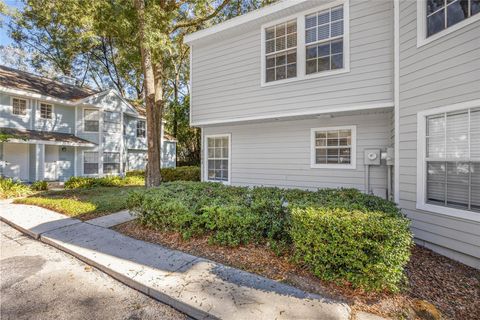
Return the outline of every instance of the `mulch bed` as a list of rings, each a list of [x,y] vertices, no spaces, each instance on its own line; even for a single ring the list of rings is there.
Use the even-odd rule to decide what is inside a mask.
[[[419,317],[418,306],[426,301],[434,305],[442,314],[442,319],[456,319],[469,320],[480,319],[480,271],[469,267],[435,253],[427,249],[417,246],[413,248],[411,260],[406,269],[409,284],[401,294],[374,293],[367,293],[361,290],[350,288],[348,284],[340,285],[319,280],[306,269],[294,264],[289,260],[288,255],[278,256],[266,245],[245,245],[232,248],[209,244],[207,237],[195,238],[184,241],[179,233],[167,232],[162,232],[142,226],[133,221],[114,227],[117,231],[137,239],[160,244],[164,246],[216,261],[220,263],[261,275],[271,279],[288,283],[305,291],[344,301],[349,304],[353,312],[364,311],[398,319],[418,319],[427,317]]]

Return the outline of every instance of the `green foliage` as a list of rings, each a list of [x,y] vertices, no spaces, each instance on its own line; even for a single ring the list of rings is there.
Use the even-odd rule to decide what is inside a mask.
[[[121,187],[107,187],[83,188],[68,190],[63,190],[49,191],[35,194],[28,197],[15,200],[15,203],[27,204],[40,206],[52,210],[74,217],[79,218],[84,220],[94,218],[105,214],[117,212],[126,208],[126,200],[129,192],[133,190],[140,190],[144,187],[135,187],[123,186]]]
[[[5,199],[25,196],[31,194],[32,190],[26,185],[22,184],[22,183],[9,178],[0,177],[0,199]]]
[[[374,196],[364,194],[354,189],[325,189],[313,191],[259,187],[251,188],[226,186],[218,183],[192,182],[169,182],[155,188],[131,193],[127,201],[128,206],[139,217],[139,222],[153,228],[180,232],[186,238],[193,236],[208,236],[212,243],[230,246],[248,243],[267,243],[280,254],[282,248],[294,248],[296,261],[310,267],[313,273],[325,280],[347,280],[355,286],[370,290],[397,290],[403,278],[403,268],[408,260],[412,237],[408,227],[408,221],[394,204]]]
[[[88,188],[103,187],[110,187],[133,186],[139,186],[144,185],[144,179],[139,176],[128,176],[124,178],[116,176],[107,176],[99,178],[89,177],[72,177],[68,179],[65,183],[65,188],[68,189]]]
[[[290,232],[295,250],[295,256],[296,260],[308,266],[317,277],[326,280],[346,280],[354,286],[370,290],[383,291],[398,291],[404,279],[403,269],[409,259],[412,242],[412,236],[409,230],[409,220],[398,215],[387,215],[381,211],[371,211],[349,210],[337,208],[294,208],[292,212],[292,224]]]
[[[182,166],[184,167],[168,168],[162,168],[161,171],[162,181],[166,182],[177,181],[200,181],[201,177],[200,166]],[[126,177],[145,177],[145,170],[133,170],[126,173]]]
[[[33,190],[38,191],[44,191],[48,190],[48,183],[45,181],[35,181],[35,182],[31,184],[30,188]]]

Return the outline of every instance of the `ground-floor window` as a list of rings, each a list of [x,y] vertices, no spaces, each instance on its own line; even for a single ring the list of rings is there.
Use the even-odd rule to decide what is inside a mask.
[[[230,180],[230,173],[229,175],[230,167],[230,135],[226,134],[227,135],[218,135],[206,136],[206,178],[208,181],[229,182]]]
[[[98,174],[98,168],[99,164],[98,157],[98,152],[84,152],[83,157],[83,173],[89,175],[94,174]]]
[[[120,173],[120,153],[116,152],[104,152],[103,160],[103,173],[106,174],[116,174]]]
[[[424,184],[423,197],[423,203],[476,212],[480,212],[480,107],[448,110],[444,112],[429,114],[419,119],[423,123],[422,142],[424,146],[421,156],[423,171],[421,178]]]
[[[355,160],[356,126],[344,126],[342,127],[316,128],[311,129],[311,167],[316,168],[355,168]]]

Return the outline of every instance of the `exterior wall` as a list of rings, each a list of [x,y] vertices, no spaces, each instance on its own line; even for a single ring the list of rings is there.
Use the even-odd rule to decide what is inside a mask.
[[[176,167],[176,142],[170,141],[163,141],[162,145],[161,166],[163,168],[172,168]]]
[[[28,145],[29,149],[29,181],[35,181],[36,179],[37,166],[36,165],[36,145],[34,144],[30,144]]]
[[[200,40],[192,44],[192,123],[197,126],[205,122],[225,121],[250,117],[274,117],[294,113],[313,114],[339,107],[393,104],[393,1],[374,1],[350,0],[350,72],[336,75],[261,87],[261,75],[264,71],[261,67],[261,25],[291,15],[292,11],[279,16],[267,17],[260,22],[254,22],[230,32],[225,36],[214,40]],[[309,1],[304,5],[314,8],[327,2]],[[298,48],[298,55],[304,54],[304,48]]]
[[[423,46],[417,48],[417,5],[415,1],[401,0],[400,5],[400,105],[399,110],[400,124],[399,128],[400,150],[399,184],[400,188],[400,205],[412,220],[412,229],[418,242],[442,254],[470,265],[480,268],[480,223],[473,221],[416,209],[417,167],[417,113],[423,110],[469,101],[480,98],[480,20]]]
[[[75,129],[74,130],[75,122],[75,107],[69,106],[57,105],[53,105],[53,112],[52,119],[42,119],[40,116],[40,102],[42,101],[34,100],[35,117],[34,126],[34,130],[43,131],[52,131],[64,133],[68,133],[73,134]]]
[[[257,185],[312,189],[329,187],[333,188],[344,187],[365,190],[365,183],[364,150],[371,148],[384,149],[390,145],[391,117],[392,111],[386,111],[381,113],[342,115],[337,115],[330,119],[315,119],[267,122],[229,126],[207,127],[202,129],[205,143],[205,135],[231,133],[231,184],[236,185]],[[342,126],[356,125],[357,136],[356,155],[356,169],[322,168],[311,168],[310,160],[311,150],[311,128]],[[381,166],[372,166],[370,182],[372,189],[382,189],[386,194],[386,167],[383,163]]]
[[[6,127],[20,129],[32,129],[32,106],[33,102],[29,99],[24,98],[27,102],[27,115],[23,116],[17,115],[12,114],[11,96],[0,92],[0,127]]]
[[[27,144],[7,143],[3,143],[3,159],[6,163],[3,172],[5,176],[25,181],[29,180],[30,169],[29,167],[30,163],[29,158],[29,145]]]
[[[147,159],[147,155],[146,151],[132,150],[128,150],[127,159],[127,169],[128,171],[135,170],[145,170],[147,162],[146,159]]]

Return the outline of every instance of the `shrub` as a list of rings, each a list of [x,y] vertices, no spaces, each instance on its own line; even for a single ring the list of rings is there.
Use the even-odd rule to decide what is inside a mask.
[[[48,190],[48,183],[45,181],[36,181],[32,183],[30,187],[32,190],[39,191],[44,191]]]
[[[107,176],[99,178],[89,177],[72,177],[68,179],[65,183],[65,188],[68,189],[88,188],[99,187],[110,187],[131,186],[135,186],[144,185],[144,179],[137,176],[132,176],[123,178],[118,176]]]
[[[201,181],[201,172],[199,166],[182,166],[184,167],[168,168],[162,168],[161,170],[162,182],[183,181]],[[145,178],[145,170],[133,170],[126,173],[126,177],[140,177]]]
[[[293,249],[296,261],[309,267],[315,275],[326,280],[346,280],[354,286],[372,290],[398,290],[403,274],[403,268],[408,260],[412,239],[408,221],[401,213],[395,204],[371,195],[366,195],[354,189],[324,189],[316,191],[259,187],[253,188],[226,186],[218,183],[177,181],[165,183],[159,187],[130,193],[127,202],[129,208],[137,214],[140,223],[153,228],[180,232],[186,238],[195,235],[208,236],[210,241],[222,245],[234,246],[247,243],[266,243],[279,254],[282,249]]]
[[[409,221],[399,215],[389,215],[379,211],[367,211],[326,208],[309,208],[303,209],[297,208],[292,210],[292,223],[290,231],[295,251],[295,259],[309,267],[316,276],[325,280],[347,280],[355,287],[359,287],[369,290],[379,290],[398,291],[404,278],[403,269],[409,259],[412,242],[412,236],[409,230]]]
[[[32,191],[28,186],[21,183],[10,178],[8,178],[0,177],[0,199],[5,199],[17,197],[20,197],[28,195],[32,193]]]

